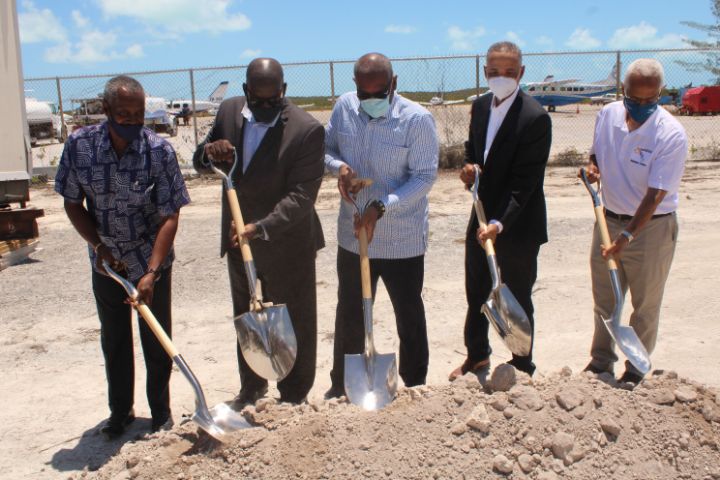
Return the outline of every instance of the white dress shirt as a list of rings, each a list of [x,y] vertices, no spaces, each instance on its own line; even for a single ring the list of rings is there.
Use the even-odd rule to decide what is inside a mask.
[[[277,115],[271,123],[264,123],[256,121],[246,102],[241,112],[245,120],[243,140],[243,173],[246,171],[254,155],[268,130],[275,126],[280,115]]]

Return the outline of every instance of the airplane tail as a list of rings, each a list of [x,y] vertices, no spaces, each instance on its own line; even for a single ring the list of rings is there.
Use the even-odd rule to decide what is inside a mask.
[[[228,88],[229,82],[227,81],[222,81],[210,95],[208,100],[215,103],[221,103],[225,95]]]
[[[613,66],[609,75],[606,79],[600,82],[597,83],[599,83],[607,85],[616,85],[617,79],[617,64],[616,62]]]

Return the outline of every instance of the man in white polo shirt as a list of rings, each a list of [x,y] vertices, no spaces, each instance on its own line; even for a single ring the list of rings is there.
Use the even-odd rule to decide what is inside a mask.
[[[660,309],[664,288],[674,254],[678,231],[676,211],[678,204],[678,190],[684,169],[688,146],[686,133],[680,123],[658,103],[664,83],[663,65],[653,59],[638,59],[629,65],[623,83],[624,101],[609,104],[598,114],[588,169],[590,182],[602,179],[602,194],[612,245],[608,248],[602,247],[597,226],[594,231],[591,258],[595,329],[591,350],[591,361],[585,369],[594,373],[611,372],[617,359],[612,339],[606,329],[601,317],[609,317],[614,307],[614,297],[605,261],[610,256],[616,257],[623,292],[630,290],[633,308],[630,323],[650,354],[656,345]],[[637,384],[644,377],[627,361],[626,369],[619,381]]]

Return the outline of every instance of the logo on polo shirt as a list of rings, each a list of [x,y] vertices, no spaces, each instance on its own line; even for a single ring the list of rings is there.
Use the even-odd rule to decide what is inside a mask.
[[[635,147],[633,151],[635,157],[639,157],[639,160],[632,157],[630,159],[631,162],[637,164],[644,166],[647,166],[646,162],[646,155],[651,155],[654,151],[649,149],[640,147]]]

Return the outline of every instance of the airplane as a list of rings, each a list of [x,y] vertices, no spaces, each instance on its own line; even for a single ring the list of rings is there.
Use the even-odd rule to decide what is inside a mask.
[[[581,102],[592,97],[599,97],[616,91],[617,71],[617,67],[615,64],[610,73],[606,79],[591,83],[582,83],[577,79],[555,80],[553,75],[549,75],[541,82],[532,82],[522,85],[521,88],[528,94],[537,100],[542,106],[547,106],[549,112],[554,112],[557,106],[562,106]]]
[[[226,93],[229,83],[228,81],[222,81],[209,96],[207,100],[195,100],[195,113],[205,112],[212,113],[216,112]],[[183,104],[187,104],[192,110],[192,105],[193,103],[191,99],[173,99],[167,105],[169,110],[173,113],[177,113],[182,109]]]
[[[425,106],[430,106],[449,105],[462,103],[466,101],[462,99],[456,100],[444,100],[442,94],[439,96],[433,96],[429,102],[417,102]]]

